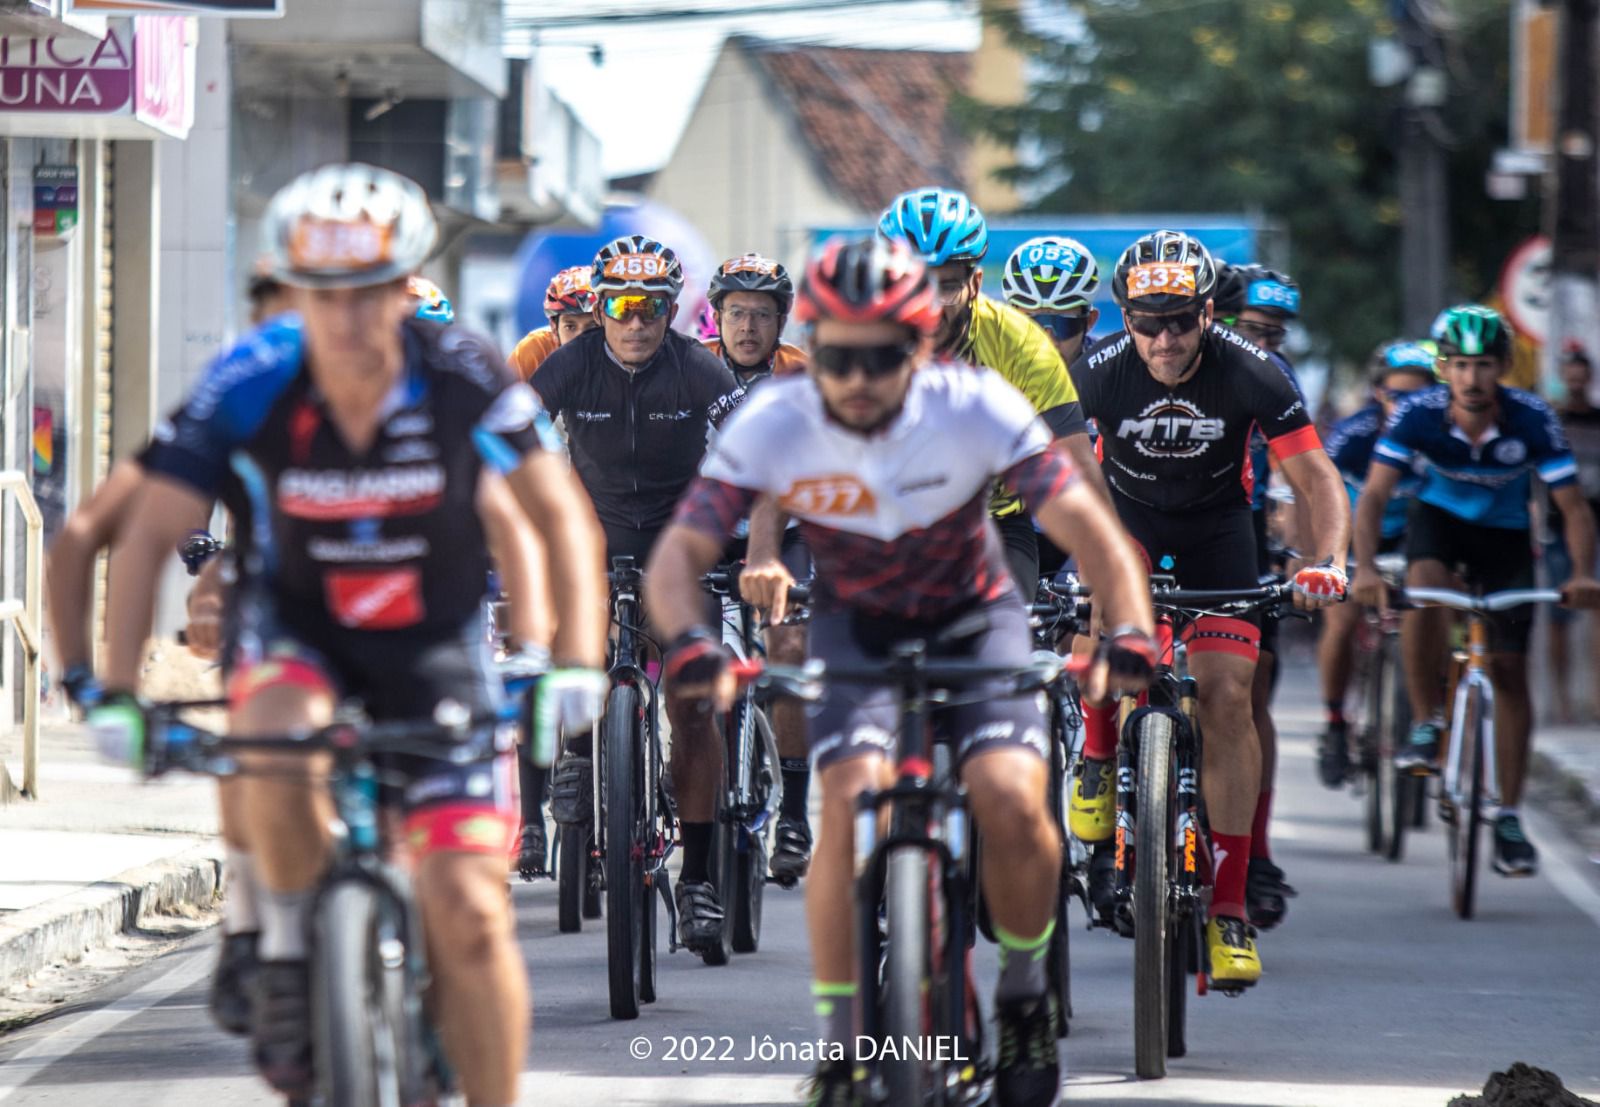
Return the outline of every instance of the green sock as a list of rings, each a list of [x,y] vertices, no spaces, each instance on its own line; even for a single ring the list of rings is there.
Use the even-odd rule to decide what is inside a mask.
[[[1043,932],[1033,938],[1021,938],[998,926],[994,928],[1000,947],[1000,974],[996,990],[996,1005],[1038,998],[1046,993],[1047,987],[1046,962],[1049,941],[1055,928],[1055,921],[1052,917]]]
[[[853,1057],[854,1025],[854,1003],[857,992],[856,984],[818,981],[813,981],[812,988],[815,1010],[821,1025],[821,1038],[826,1044],[843,1046],[847,1057]]]

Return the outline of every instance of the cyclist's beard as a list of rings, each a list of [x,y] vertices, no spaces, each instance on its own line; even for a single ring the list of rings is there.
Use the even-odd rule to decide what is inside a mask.
[[[884,406],[876,413],[846,413],[825,402],[825,408],[830,419],[851,432],[866,437],[873,435],[882,430],[894,421],[904,408],[905,399],[903,395],[898,402]]]

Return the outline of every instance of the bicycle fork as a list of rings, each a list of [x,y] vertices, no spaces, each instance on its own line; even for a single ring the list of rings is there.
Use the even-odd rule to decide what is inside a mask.
[[[1482,767],[1485,806],[1492,809],[1499,806],[1499,782],[1494,725],[1494,688],[1481,667],[1481,658],[1473,657],[1457,686],[1453,708],[1450,748],[1446,760],[1441,785],[1444,793],[1458,811],[1470,798],[1471,784],[1462,785],[1462,749],[1467,741],[1477,741],[1480,733],[1483,737],[1477,751]],[[1467,717],[1468,702],[1474,687],[1480,690],[1479,708],[1481,728],[1473,728]],[[1489,812],[1480,812],[1486,819]]]

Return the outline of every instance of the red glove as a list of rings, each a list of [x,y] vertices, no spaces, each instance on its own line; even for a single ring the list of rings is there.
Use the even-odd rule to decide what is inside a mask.
[[[1294,591],[1302,595],[1314,598],[1329,598],[1342,600],[1346,595],[1347,579],[1343,570],[1333,565],[1330,558],[1315,565],[1305,566],[1296,573],[1294,580]]]

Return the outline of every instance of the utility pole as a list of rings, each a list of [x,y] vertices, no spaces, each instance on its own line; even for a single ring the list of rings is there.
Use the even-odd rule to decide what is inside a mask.
[[[1400,203],[1403,219],[1401,230],[1402,308],[1404,334],[1424,337],[1438,311],[1446,305],[1448,293],[1449,223],[1447,180],[1447,135],[1439,110],[1449,98],[1442,32],[1433,16],[1436,6],[1423,0],[1396,0],[1395,9],[1398,36],[1411,55],[1412,67],[1405,84],[1398,150]]]
[[[1556,109],[1557,117],[1546,223],[1552,242],[1551,320],[1543,367],[1546,383],[1554,382],[1560,358],[1574,346],[1586,352],[1592,363],[1600,358],[1600,214],[1600,173],[1597,169],[1596,144],[1600,137],[1600,98],[1597,94],[1596,52],[1600,47],[1596,31],[1600,0],[1561,0],[1557,36]],[[1591,385],[1591,399],[1600,400],[1600,382]]]

